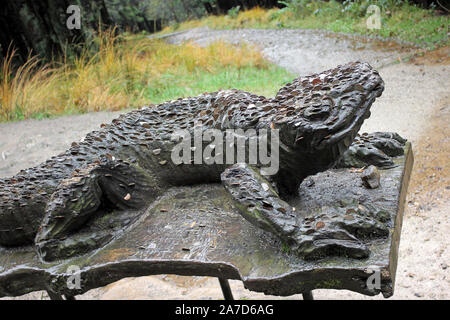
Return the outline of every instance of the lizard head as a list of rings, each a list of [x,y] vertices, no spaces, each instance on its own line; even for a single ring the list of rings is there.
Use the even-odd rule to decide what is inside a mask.
[[[377,71],[373,70],[368,63],[353,62],[321,73],[295,79],[292,83],[287,85],[280,90],[275,98],[280,106],[273,119],[273,127],[280,129],[280,139],[282,144],[295,152],[313,153],[318,150],[326,149],[340,142],[344,142],[349,146],[360,128],[364,120],[370,116],[370,108],[376,97],[380,96],[384,89],[384,83]]]
[[[271,119],[270,125],[272,129],[279,129],[281,166],[291,171],[301,167],[302,176],[313,174],[326,169],[333,165],[348,148],[359,130],[364,120],[370,116],[370,108],[376,97],[380,96],[384,89],[384,83],[377,71],[373,70],[368,63],[354,62],[317,74],[298,78],[281,89],[273,100],[278,106]]]

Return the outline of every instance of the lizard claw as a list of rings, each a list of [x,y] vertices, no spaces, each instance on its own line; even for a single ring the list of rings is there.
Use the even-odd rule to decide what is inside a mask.
[[[345,230],[341,229],[331,230],[320,231],[315,234],[301,234],[298,238],[296,246],[293,251],[302,257],[306,260],[316,260],[328,256],[344,256],[358,259],[367,258],[370,252],[366,245]]]
[[[396,133],[388,132],[376,132],[370,134],[364,133],[361,135],[356,137],[354,141],[338,162],[337,167],[362,167],[370,165],[374,165],[378,167],[391,167],[395,165],[391,157],[403,155],[404,151],[404,147],[406,140]]]
[[[367,258],[370,252],[362,240],[374,238],[381,238],[389,236],[389,232],[386,226],[374,218],[359,213],[353,215],[349,214],[339,215],[327,213],[305,219],[304,223],[295,236],[296,244],[294,251],[301,256],[308,260],[318,259],[325,256],[345,256],[358,259]]]

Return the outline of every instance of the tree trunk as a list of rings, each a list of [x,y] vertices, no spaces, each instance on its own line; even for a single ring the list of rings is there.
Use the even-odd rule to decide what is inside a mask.
[[[42,0],[38,1],[32,0],[3,0],[3,4],[0,7],[0,56],[6,57],[7,50],[10,45],[16,49],[18,62],[25,62],[30,54],[37,55],[45,62],[50,61],[54,56],[62,54],[65,49],[68,55],[78,54],[79,48],[75,45],[86,42],[92,32],[92,28],[97,28],[100,21],[109,25],[110,23],[108,13],[103,1],[90,5],[88,0]],[[72,4],[80,6],[81,16],[81,29],[68,29],[66,24],[67,20],[71,14],[66,13],[67,8]]]

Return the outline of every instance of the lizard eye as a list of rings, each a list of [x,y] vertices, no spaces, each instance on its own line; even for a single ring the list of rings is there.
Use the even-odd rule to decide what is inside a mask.
[[[309,107],[305,109],[303,116],[307,118],[307,119],[315,121],[322,120],[328,117],[330,113],[330,106],[328,105],[315,105]]]

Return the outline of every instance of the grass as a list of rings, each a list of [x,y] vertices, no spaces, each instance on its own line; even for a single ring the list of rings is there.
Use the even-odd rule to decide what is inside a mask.
[[[195,72],[182,78],[178,78],[175,74],[165,74],[163,81],[154,86],[150,86],[146,89],[146,93],[150,96],[157,97],[154,101],[157,103],[184,96],[194,96],[204,92],[210,92],[222,89],[237,88],[257,94],[270,97],[275,95],[279,88],[294,78],[291,75],[282,69],[275,66],[271,66],[264,69],[259,69],[252,67],[244,67],[237,71],[235,68],[226,68],[215,73],[209,73]]]
[[[203,19],[190,21],[165,28],[162,33],[167,33],[197,27],[206,26],[216,29],[259,28],[288,28],[321,29],[337,32],[353,33],[392,38],[413,43],[427,49],[432,49],[449,44],[449,17],[436,15],[433,10],[425,10],[409,4],[401,0],[362,0],[338,2],[334,1],[290,0],[286,8],[266,10],[259,8],[240,12],[236,15],[210,16]],[[377,4],[381,10],[381,29],[367,29],[366,21],[371,14],[366,12],[370,4]]]
[[[157,103],[185,96],[194,96],[204,92],[230,88],[237,88],[269,96],[274,95],[279,87],[293,78],[291,74],[278,67],[269,64],[261,55],[259,51],[249,45],[234,46],[223,42],[216,42],[206,47],[200,47],[189,43],[178,46],[140,36],[126,37],[114,36],[112,32],[100,33],[97,39],[99,50],[94,56],[87,51],[72,61],[64,59],[49,66],[39,66],[38,58],[31,58],[14,72],[12,66],[13,50],[0,66],[0,121],[11,121],[29,118],[42,118],[65,114],[72,114],[106,110],[111,111],[140,107],[146,104]]]

